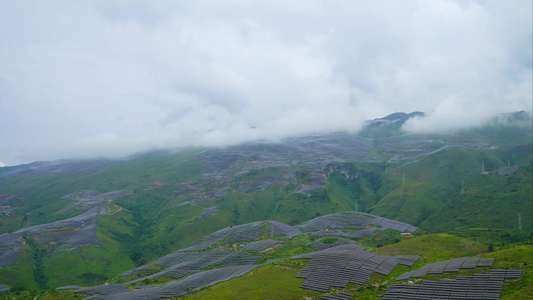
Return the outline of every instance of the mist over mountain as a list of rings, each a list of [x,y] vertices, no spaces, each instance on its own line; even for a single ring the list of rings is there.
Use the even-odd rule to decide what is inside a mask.
[[[421,134],[479,125],[502,112],[531,111],[532,58],[531,1],[523,0],[501,3],[497,1],[455,1],[440,0],[422,3],[414,0],[389,5],[384,10],[381,4],[344,2],[333,5],[314,0],[275,4],[247,3],[230,0],[207,6],[201,3],[176,3],[166,0],[157,3],[55,2],[48,4],[30,0],[29,2],[7,1],[0,12],[0,79],[0,160],[9,165],[60,159],[116,158],[159,149],[173,149],[191,146],[227,146],[256,140],[274,140],[317,133],[361,130],[365,121],[387,115],[395,111],[424,111],[425,117],[411,119],[403,129]]]
[[[106,294],[107,299],[153,298],[201,295],[206,290],[217,295],[218,282],[227,281],[229,291],[254,298],[241,290],[240,276],[256,276],[259,281],[286,276],[287,288],[281,289],[275,280],[262,292],[284,298],[299,295],[317,299],[330,288],[316,288],[297,276],[305,264],[290,259],[311,258],[313,251],[338,251],[384,260],[380,251],[408,256],[390,258],[391,267],[409,257],[423,264],[469,256],[474,260],[517,252],[511,262],[497,259],[493,263],[496,268],[514,268],[524,273],[518,284],[506,287],[502,293],[527,293],[518,286],[528,286],[532,231],[532,114],[521,112],[501,115],[480,126],[431,134],[411,133],[403,127],[423,112],[393,114],[367,122],[358,134],[343,132],[315,134],[270,141],[248,142],[226,147],[193,147],[171,151],[154,151],[118,159],[100,159],[44,161],[0,168],[0,284],[11,293],[71,298],[80,295]],[[374,286],[374,276],[340,290],[361,297],[371,297],[358,287]],[[398,274],[386,270],[386,265],[375,265],[379,279],[391,282]],[[383,298],[390,283],[372,291],[372,297]],[[435,250],[441,243],[452,250]],[[130,285],[143,286],[141,290],[130,289]],[[212,281],[214,274],[222,279]]]

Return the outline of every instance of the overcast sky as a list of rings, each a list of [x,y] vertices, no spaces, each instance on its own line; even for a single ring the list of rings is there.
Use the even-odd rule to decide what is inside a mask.
[[[0,0],[0,160],[8,165],[62,158],[116,157],[159,148],[177,148],[190,145],[223,145],[258,139],[276,140],[288,136],[339,130],[357,131],[365,120],[385,116],[396,111],[425,111],[428,117],[407,124],[410,131],[428,131],[474,125],[497,113],[532,109],[532,1],[443,1],[439,0],[401,1],[243,1],[50,1]]]

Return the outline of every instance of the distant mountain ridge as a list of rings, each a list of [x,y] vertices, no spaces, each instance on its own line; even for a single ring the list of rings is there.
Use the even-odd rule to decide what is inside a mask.
[[[393,113],[382,118],[377,118],[373,120],[366,121],[367,124],[385,123],[390,122],[398,122],[403,124],[404,122],[413,117],[417,117],[417,116],[421,117],[425,116],[424,112],[420,112],[415,112],[409,113],[399,112]]]

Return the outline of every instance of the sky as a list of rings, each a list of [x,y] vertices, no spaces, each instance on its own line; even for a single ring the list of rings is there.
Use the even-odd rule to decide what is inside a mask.
[[[499,113],[532,109],[532,0],[496,1],[431,0],[337,1],[300,0],[266,1],[223,0],[197,1],[103,1],[56,1],[0,0],[0,161],[12,165],[41,160],[78,158],[119,157],[157,149],[177,149],[189,146],[221,146],[256,140],[278,140],[286,137],[343,130],[356,133],[366,121],[396,112],[424,111],[427,115],[404,124],[407,131],[425,133],[474,126]]]

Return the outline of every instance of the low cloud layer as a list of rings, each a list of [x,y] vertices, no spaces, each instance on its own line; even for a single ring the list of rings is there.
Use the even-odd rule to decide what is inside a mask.
[[[375,2],[281,1],[277,2],[221,1],[0,1],[0,160],[8,165],[46,159],[121,156],[154,149],[201,145],[218,146],[259,139],[276,140],[289,136],[338,130],[358,131],[366,119],[381,117],[396,111],[424,111],[428,117],[407,122],[405,129],[416,132],[428,132],[478,124],[497,113],[531,109],[532,75],[532,1],[397,1]]]

